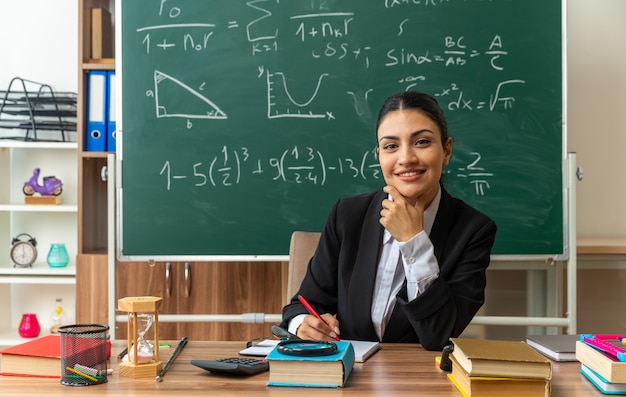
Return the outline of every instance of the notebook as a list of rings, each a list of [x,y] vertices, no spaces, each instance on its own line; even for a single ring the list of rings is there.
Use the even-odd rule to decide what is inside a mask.
[[[579,335],[528,335],[526,341],[528,345],[547,357],[555,361],[577,361],[575,355],[576,347],[576,343],[579,339]]]
[[[355,354],[355,362],[360,363],[364,362],[368,359],[380,349],[380,342],[364,341],[346,340],[352,344]],[[275,339],[266,339],[258,344],[242,350],[238,354],[253,356],[267,356],[280,341]]]

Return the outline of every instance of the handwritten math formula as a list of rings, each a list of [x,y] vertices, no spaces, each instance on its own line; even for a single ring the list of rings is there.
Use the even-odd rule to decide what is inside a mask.
[[[400,40],[385,40],[382,44],[362,39],[363,31],[356,25],[365,14],[360,10],[339,10],[342,6],[325,1],[313,1],[303,10],[278,0],[246,1],[242,15],[216,14],[210,17],[190,16],[184,1],[162,0],[146,10],[157,16],[158,23],[135,28],[135,39],[147,60],[165,56],[192,60],[205,59],[209,66],[212,59],[223,56],[220,43],[231,42],[247,42],[247,54],[239,54],[256,67],[256,77],[264,81],[263,93],[258,93],[264,102],[253,105],[267,108],[267,118],[321,118],[329,121],[361,115],[363,104],[375,108],[379,103],[371,103],[369,94],[375,87],[362,86],[343,89],[337,102],[353,103],[352,114],[340,114],[327,103],[322,110],[315,106],[324,102],[323,96],[334,89],[334,80],[345,78],[327,67],[329,62],[343,65],[340,74],[346,70],[376,71],[398,75],[396,90],[418,89],[425,84],[433,84],[431,75],[477,67],[484,73],[491,73],[499,80],[486,86],[490,92],[486,94],[483,85],[476,93],[476,86],[466,87],[454,96],[445,94],[457,90],[455,81],[442,81],[436,94],[447,111],[507,111],[515,105],[516,86],[527,83],[524,76],[506,74],[511,51],[508,42],[513,39],[494,28],[484,39],[472,35],[442,32],[436,41],[419,41],[421,22],[419,17],[406,17],[391,23],[394,39],[409,39],[411,46],[396,44]],[[145,73],[154,73],[153,86],[145,88],[146,99],[154,102],[155,117],[179,117],[190,130],[196,125],[191,119],[216,119],[232,117],[234,110],[221,105],[222,98],[216,97],[206,80],[188,81],[180,70],[164,70],[156,68]],[[422,1],[384,1],[384,11],[418,7],[442,8],[455,2],[450,0],[426,0]],[[173,85],[186,92],[188,103],[201,99],[206,105],[197,109],[175,109],[166,85]],[[307,64],[306,77],[283,70],[280,58],[295,52],[301,63]],[[214,73],[206,66],[207,78]],[[177,99],[178,107],[187,107]]]
[[[348,182],[355,179],[371,181],[384,181],[373,149],[353,158],[324,156],[320,151],[310,147],[295,147],[283,150],[274,157],[266,158],[257,157],[249,148],[243,147],[234,149],[224,146],[218,155],[208,155],[206,160],[196,162],[191,165],[180,165],[181,161],[165,160],[159,172],[160,184],[164,190],[169,191],[192,186],[196,188],[225,188],[243,183],[250,178],[259,178],[272,183],[305,184],[322,187],[332,178]],[[446,173],[467,181],[474,189],[476,195],[484,196],[490,187],[489,180],[495,175],[480,166],[480,153],[471,153],[475,160],[455,171],[445,170]]]

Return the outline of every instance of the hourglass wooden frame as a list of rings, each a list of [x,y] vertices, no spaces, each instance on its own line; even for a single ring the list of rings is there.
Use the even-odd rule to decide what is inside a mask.
[[[118,300],[118,311],[128,312],[129,318],[128,323],[127,342],[128,360],[121,362],[118,368],[120,376],[134,378],[156,377],[160,372],[163,366],[163,362],[159,360],[158,350],[159,342],[158,310],[163,302],[161,297],[144,296],[142,297],[126,297]],[[138,363],[138,349],[132,346],[138,346],[138,329],[137,325],[139,313],[149,313],[154,315],[154,321],[152,327],[154,331],[154,359],[149,363]]]

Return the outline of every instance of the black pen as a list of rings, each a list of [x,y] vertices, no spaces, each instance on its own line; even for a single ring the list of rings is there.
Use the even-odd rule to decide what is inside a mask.
[[[127,354],[128,350],[128,349],[126,346],[122,351],[122,352],[118,354],[117,358],[119,359],[117,360],[122,360],[125,355]]]
[[[186,336],[181,339],[181,340],[161,371],[159,375],[156,377],[156,381],[161,382],[165,374],[169,367],[174,361],[178,355],[182,350],[186,344],[188,340]]]

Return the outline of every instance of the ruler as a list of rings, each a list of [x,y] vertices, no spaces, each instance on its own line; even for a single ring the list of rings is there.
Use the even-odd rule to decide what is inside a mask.
[[[626,362],[626,335],[612,334],[581,334],[580,339],[583,342],[591,346],[608,354],[622,362]]]

